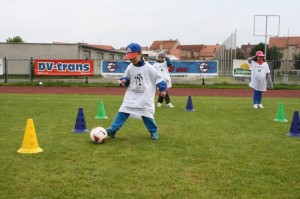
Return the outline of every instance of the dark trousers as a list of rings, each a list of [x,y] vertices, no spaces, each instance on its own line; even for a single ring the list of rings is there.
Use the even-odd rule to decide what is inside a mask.
[[[163,100],[165,100],[166,104],[170,103],[170,98],[168,93],[166,90],[166,94],[165,97],[162,97],[160,94],[159,92],[158,102],[160,103],[163,103]]]

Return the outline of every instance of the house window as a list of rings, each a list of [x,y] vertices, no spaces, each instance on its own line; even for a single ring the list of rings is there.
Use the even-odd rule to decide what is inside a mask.
[[[86,59],[90,59],[91,57],[91,52],[89,51],[84,50],[83,53],[83,58]]]
[[[114,60],[114,54],[109,54],[109,60]]]
[[[102,60],[104,56],[103,53],[99,53],[98,51],[97,55],[97,59]]]
[[[97,66],[99,66],[100,68],[101,64],[101,59],[102,61],[104,56],[103,53],[99,53],[98,51],[97,55],[97,59],[96,63],[97,61]]]
[[[121,60],[123,60],[123,55],[118,55],[118,59]]]

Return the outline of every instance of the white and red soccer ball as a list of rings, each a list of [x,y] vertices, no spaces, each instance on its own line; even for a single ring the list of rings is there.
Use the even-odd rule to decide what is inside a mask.
[[[99,144],[104,143],[107,139],[107,131],[102,127],[96,127],[92,129],[90,133],[90,138],[92,142]]]

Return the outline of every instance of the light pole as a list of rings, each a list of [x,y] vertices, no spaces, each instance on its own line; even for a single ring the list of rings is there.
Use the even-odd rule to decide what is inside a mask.
[[[280,15],[254,15],[254,36],[263,36],[265,37],[265,57],[267,57],[267,37],[270,36],[279,36],[280,24]],[[268,17],[271,17],[278,18],[278,20],[277,27],[278,25],[277,33],[273,34],[269,34],[268,31]],[[256,18],[258,18],[259,17],[265,17],[265,33],[263,35],[261,34],[257,34],[256,25]]]

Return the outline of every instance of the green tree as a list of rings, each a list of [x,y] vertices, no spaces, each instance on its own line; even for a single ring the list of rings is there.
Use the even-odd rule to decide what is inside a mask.
[[[25,41],[23,41],[23,39],[19,36],[14,36],[16,37],[6,39],[6,42],[9,43],[25,43]]]
[[[267,55],[266,60],[272,62],[274,66],[274,69],[276,69],[280,68],[281,62],[282,56],[283,58],[283,53],[281,53],[279,48],[275,46],[274,46],[270,48],[267,48]],[[259,43],[259,44],[252,48],[251,51],[251,55],[255,55],[256,51],[265,51],[265,44],[263,43]]]
[[[281,53],[279,48],[275,46],[272,47],[267,49],[267,60],[272,61],[274,68],[275,69],[279,69],[281,65],[281,60],[283,56],[283,53]]]
[[[254,46],[251,50],[250,55],[253,56],[255,55],[256,51],[260,51],[264,52],[265,50],[264,51],[265,47],[265,44],[263,43],[259,43],[258,45]]]
[[[274,46],[270,48],[267,48],[267,55],[266,59],[269,60],[278,60],[282,59],[283,55],[280,51],[280,49],[278,47]],[[259,43],[258,45],[254,46],[251,50],[251,55],[255,55],[256,51],[260,51],[264,52],[265,50],[264,51],[265,47],[265,44],[263,43]]]
[[[278,47],[274,46],[272,47],[267,49],[267,60],[281,60],[283,56],[283,52],[282,54],[280,50]]]

